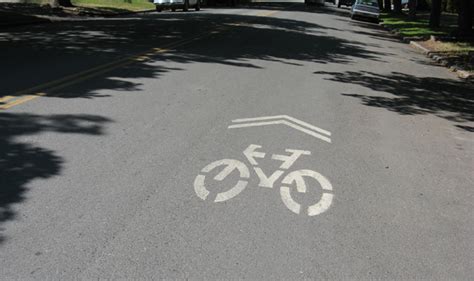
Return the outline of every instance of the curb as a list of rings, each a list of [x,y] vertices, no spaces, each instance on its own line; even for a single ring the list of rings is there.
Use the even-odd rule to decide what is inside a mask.
[[[147,10],[133,11],[118,13],[114,15],[106,16],[103,17],[114,17],[127,15],[134,14],[138,14],[143,13],[143,14],[156,11],[156,9],[151,9]]]
[[[474,80],[474,73],[470,73],[470,72],[465,70],[457,65],[450,63],[446,58],[441,56],[434,52],[424,47],[418,43],[414,41],[410,41],[410,45],[416,49],[420,50],[421,52],[434,61],[441,65],[446,67],[451,71],[456,73],[458,77],[467,80]]]
[[[409,44],[411,41],[416,40],[420,41],[421,40],[430,39],[420,36],[414,36],[406,37],[402,36],[398,30],[398,29],[391,28],[383,24],[385,23],[381,22],[378,24],[390,33],[394,35],[403,42]]]
[[[378,24],[390,33],[394,35],[403,42],[407,43],[415,49],[417,49],[437,63],[448,68],[451,71],[456,73],[459,78],[469,81],[474,81],[474,73],[469,72],[458,66],[451,63],[445,58],[439,55],[424,47],[415,41],[413,40],[426,40],[430,38],[416,37],[404,37],[399,33],[397,29],[393,29],[386,26],[382,23]]]
[[[409,44],[415,48],[416,49],[417,49],[421,50],[424,54],[428,56],[429,55],[431,51],[428,49],[424,47],[415,41],[410,41]]]

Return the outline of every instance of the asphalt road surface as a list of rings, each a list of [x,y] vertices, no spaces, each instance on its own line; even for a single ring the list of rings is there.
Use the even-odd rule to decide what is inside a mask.
[[[229,9],[204,9],[200,12],[154,13],[115,18],[62,22],[0,30],[1,109],[0,114],[0,279],[174,278],[209,279],[397,279],[466,280],[474,277],[474,137],[474,88],[393,38],[373,23],[351,21],[344,11],[298,4]]]

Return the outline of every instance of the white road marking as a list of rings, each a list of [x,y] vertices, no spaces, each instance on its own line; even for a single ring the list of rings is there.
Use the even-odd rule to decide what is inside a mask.
[[[306,192],[306,185],[304,181],[303,177],[311,177],[317,180],[321,186],[322,189],[328,191],[332,191],[332,186],[328,179],[322,175],[317,172],[310,170],[298,170],[292,172],[285,177],[282,182],[284,184],[290,184],[296,181],[297,192]],[[316,203],[308,207],[307,213],[309,216],[313,216],[318,215],[328,210],[332,203],[334,195],[326,192],[323,192],[321,199]],[[298,208],[298,212],[295,212],[296,209],[295,206],[301,206],[292,199],[289,188],[286,186],[282,186],[280,189],[280,193],[282,200],[287,207],[295,213],[299,214],[300,209]]]
[[[282,165],[279,167],[282,169],[286,169],[290,168],[297,159],[302,155],[309,155],[312,153],[309,151],[301,150],[289,149],[284,150],[287,152],[292,153],[290,156],[284,155],[274,154],[272,155],[272,159],[276,160],[283,161]]]
[[[218,193],[214,201],[215,202],[222,202],[231,199],[236,196],[241,192],[244,190],[248,183],[249,182],[245,181],[239,180],[237,184],[234,187],[227,191],[226,192]]]
[[[300,131],[312,136],[316,138],[318,138],[329,143],[331,143],[331,139],[328,137],[315,132],[298,125],[292,123],[285,120],[276,120],[278,121],[257,122],[251,123],[237,124],[228,126],[228,129],[242,128],[251,127],[263,126],[272,125],[276,125],[281,124],[286,125],[292,128]]]
[[[295,172],[292,172],[285,177],[282,182],[283,184],[287,184],[288,185],[294,183],[292,182],[296,182],[296,188],[299,193],[306,193],[306,184],[304,179],[298,172],[294,177],[293,174]]]
[[[231,163],[233,164],[228,164],[221,172],[214,177],[214,180],[218,181],[222,181],[223,180],[236,169],[236,168],[235,164]]]
[[[243,153],[251,164],[255,166],[256,165],[258,165],[257,161],[253,158],[264,158],[266,154],[262,152],[260,152],[254,151],[258,148],[260,148],[263,146],[252,144],[251,143],[243,152]]]
[[[249,178],[250,174],[248,169],[245,164],[237,160],[231,159],[224,159],[216,161],[215,161],[211,163],[206,166],[201,170],[203,173],[207,173],[211,171],[215,168],[219,166],[225,165],[229,167],[229,166],[233,168],[232,170],[236,168],[238,169],[242,178]],[[219,175],[218,175],[213,179],[219,180]]]
[[[204,167],[201,171],[203,173],[208,173],[217,167],[222,166],[226,167],[218,174],[214,178],[214,180],[221,181],[236,169],[239,171],[241,179],[242,178],[248,179],[250,177],[250,173],[246,165],[238,160],[230,159],[223,159],[211,163]],[[249,181],[239,180],[237,184],[229,190],[224,192],[218,193],[214,201],[215,202],[222,202],[230,199],[234,197],[244,190]],[[205,200],[210,193],[205,186],[205,175],[199,174],[196,178],[194,182],[194,189],[199,198]]]
[[[242,161],[231,159],[222,159],[211,163],[204,167],[194,180],[194,188],[197,196],[203,200],[206,200],[210,193],[205,184],[205,178],[208,173],[220,166],[224,166],[220,171],[213,179],[217,181],[221,181],[231,174],[234,170],[238,170],[241,178],[233,187],[223,192],[217,193],[214,202],[222,202],[233,198],[239,194],[247,187],[250,174],[248,167]],[[256,150],[262,148],[262,145],[251,144],[242,152],[253,166],[254,170],[260,181],[259,184],[260,187],[272,188],[277,180],[284,174],[284,170],[289,169],[301,155],[310,155],[311,151],[292,149],[286,149],[289,155],[272,154],[272,160],[281,161],[280,170],[274,171],[271,175],[267,176],[259,166],[255,158],[264,158],[266,153]],[[305,177],[309,177],[315,179],[324,191],[332,192],[332,186],[328,179],[319,173],[315,171],[307,169],[304,169],[291,172],[285,176],[281,183],[280,192],[281,199],[287,208],[296,214],[300,214],[302,209],[301,205],[292,198],[290,185],[295,184],[297,193],[306,193],[307,187]],[[321,198],[314,204],[307,207],[306,214],[309,216],[315,216],[325,212],[330,208],[334,197],[333,193],[322,192]],[[288,122],[283,120],[269,122]],[[247,126],[256,124],[239,124]],[[291,125],[300,127],[301,126],[290,123]],[[257,122],[260,123],[270,123],[268,122]]]
[[[309,216],[313,216],[318,215],[324,212],[329,209],[329,208],[332,203],[332,202],[334,195],[329,193],[323,193],[321,198],[319,202],[313,205],[308,207],[308,214]]]
[[[317,180],[320,184],[322,189],[325,190],[332,191],[332,186],[329,181],[329,180],[319,173],[315,171],[306,169],[302,169],[302,170],[293,171],[286,176],[282,182],[285,184],[291,184],[294,180],[298,185],[298,180],[302,179],[305,177],[311,177]]]
[[[328,131],[315,126],[303,121],[287,115],[277,115],[273,116],[269,116],[250,118],[243,118],[232,120],[233,123],[252,122],[256,121],[260,121],[276,119],[286,119],[288,120],[315,131],[326,135],[331,136],[331,132]]]
[[[291,196],[289,187],[283,186],[280,189],[280,194],[283,202],[288,209],[297,214],[301,213],[300,212],[301,207],[300,204],[299,204],[293,200]]]
[[[259,185],[260,187],[264,187],[273,188],[274,183],[277,179],[281,178],[280,177],[284,172],[285,171],[278,170],[273,173],[270,177],[267,177],[264,173],[261,168],[257,167],[254,167],[254,169],[256,173],[260,180]]]
[[[198,197],[204,200],[206,199],[210,192],[206,189],[204,184],[205,176],[203,175],[198,175],[195,180],[194,183],[194,189]]]

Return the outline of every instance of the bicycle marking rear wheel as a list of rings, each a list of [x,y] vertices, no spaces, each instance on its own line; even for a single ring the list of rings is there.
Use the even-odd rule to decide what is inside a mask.
[[[310,177],[316,180],[320,185],[323,190],[323,193],[319,201],[316,203],[308,207],[306,214],[309,216],[313,216],[318,215],[328,210],[332,203],[333,198],[333,194],[324,191],[332,191],[332,186],[328,179],[319,173],[311,170],[298,170],[290,173],[284,178],[282,182],[284,185],[281,186],[280,191],[281,198],[286,207],[293,212],[300,215],[301,209],[301,205],[292,198],[291,194],[290,187],[286,186],[292,184],[294,181],[296,184],[296,191],[302,193],[306,193],[306,185],[304,177]]]

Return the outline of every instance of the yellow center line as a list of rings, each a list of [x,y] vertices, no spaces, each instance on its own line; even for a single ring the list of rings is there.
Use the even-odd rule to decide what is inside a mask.
[[[41,96],[47,95],[43,92],[39,93],[34,93],[35,91],[43,89],[48,89],[48,92],[52,92],[80,82],[110,71],[133,63],[138,61],[142,62],[151,59],[151,56],[160,53],[164,53],[169,51],[173,48],[187,44],[205,36],[201,35],[181,40],[167,44],[163,47],[159,48],[154,48],[148,51],[121,59],[105,64],[71,75],[24,90],[16,93],[16,95],[21,97],[9,103],[0,106],[0,109],[7,109],[12,107],[34,99]],[[15,96],[6,96],[1,99],[11,100]],[[28,93],[33,93],[29,95],[24,95]]]
[[[6,102],[16,97],[14,96],[2,96],[4,97],[0,97],[0,102]]]
[[[13,106],[29,101],[34,99],[40,96],[42,96],[47,95],[44,93],[37,93],[33,95],[28,95],[18,99],[14,100],[14,101],[4,105],[0,106],[0,109],[7,109]]]
[[[31,93],[39,89],[43,88],[47,88],[55,84],[59,84],[65,81],[67,81],[75,78],[80,77],[92,72],[113,66],[122,62],[127,61],[136,57],[144,54],[150,52],[148,51],[142,53],[116,60],[112,62],[93,67],[81,72],[66,76],[62,78],[55,80],[30,88],[21,91],[16,93],[16,95],[19,95]],[[162,48],[170,48],[179,45],[184,41],[188,41],[190,39],[184,39],[164,45]],[[170,49],[163,49],[167,51]]]
[[[256,15],[256,16],[263,17],[269,16],[277,13],[281,11],[271,11],[269,12],[263,12]]]
[[[143,62],[151,59],[153,55],[169,52],[175,47],[182,46],[211,35],[227,30],[228,28],[224,27],[220,27],[216,29],[217,30],[204,32],[191,38],[187,38],[166,44],[162,47],[154,48],[144,52],[116,60],[112,62],[96,66],[81,72],[70,75],[42,84],[23,90],[16,92],[14,96],[6,96],[0,97],[0,102],[8,102],[0,106],[0,110],[7,109],[42,96],[46,96],[45,90],[47,89],[49,93],[48,96],[51,96],[51,92],[53,92],[89,79],[113,70],[138,62]],[[263,17],[272,15],[280,11],[272,11],[270,12],[263,12],[256,15],[256,16]]]

